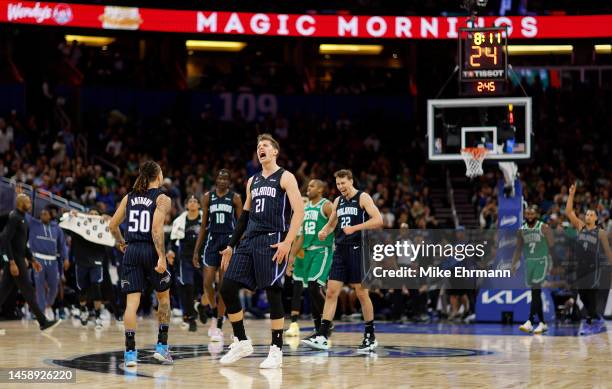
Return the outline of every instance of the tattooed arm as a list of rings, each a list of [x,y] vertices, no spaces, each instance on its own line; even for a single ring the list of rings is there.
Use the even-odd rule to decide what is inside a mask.
[[[126,195],[121,201],[117,208],[115,213],[109,223],[109,228],[111,233],[116,241],[116,245],[120,251],[125,252],[126,243],[120,231],[119,227],[125,218],[127,202],[128,196]]]
[[[159,273],[164,273],[166,270],[166,260],[164,238],[164,228],[163,230],[166,215],[170,212],[171,206],[171,202],[169,197],[163,194],[162,194],[157,197],[156,204],[156,209],[153,216],[152,227],[152,236],[155,247],[158,254],[158,262],[155,270]]]

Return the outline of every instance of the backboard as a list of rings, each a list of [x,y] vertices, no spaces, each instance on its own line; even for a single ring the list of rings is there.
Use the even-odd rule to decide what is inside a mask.
[[[484,147],[488,151],[485,161],[511,161],[526,160],[531,158],[532,110],[531,98],[527,97],[502,97],[498,98],[475,98],[428,100],[427,114],[428,156],[429,161],[462,161],[461,149],[468,147]]]

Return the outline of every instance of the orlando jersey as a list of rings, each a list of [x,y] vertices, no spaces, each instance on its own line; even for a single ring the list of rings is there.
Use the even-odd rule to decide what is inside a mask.
[[[127,224],[125,239],[128,244],[134,242],[148,242],[153,244],[151,230],[154,212],[156,208],[156,203],[157,197],[163,192],[158,188],[149,189],[143,193],[136,193],[132,192],[128,194],[126,210]]]
[[[592,270],[597,268],[599,263],[599,228],[596,228],[589,230],[585,227],[576,234],[576,246],[574,250],[574,254],[578,267],[578,271],[585,270],[588,268]]]
[[[233,232],[235,224],[235,211],[233,203],[234,193],[235,192],[229,191],[223,196],[218,196],[215,190],[210,192],[208,213],[207,230],[210,233],[215,234],[220,233],[225,234]]]
[[[350,235],[345,234],[342,229],[348,226],[353,226],[364,223],[369,218],[365,210],[360,207],[359,200],[362,191],[358,191],[351,199],[341,196],[340,197],[336,211],[337,213],[338,220],[335,233],[335,240],[336,244],[344,244],[361,245],[362,241],[362,231],[359,231]]]
[[[185,234],[184,238],[180,242],[181,246],[180,247],[181,258],[191,261],[195,247],[196,242],[200,231],[200,224],[201,220],[199,216],[198,218],[192,220],[186,217],[185,226]]]
[[[255,174],[251,183],[250,191],[251,197],[251,206],[246,236],[256,235],[260,233],[280,232],[284,232],[288,231],[290,223],[292,211],[286,192],[281,187],[281,177],[285,169],[279,168],[276,172],[266,178],[263,177],[262,172]]]

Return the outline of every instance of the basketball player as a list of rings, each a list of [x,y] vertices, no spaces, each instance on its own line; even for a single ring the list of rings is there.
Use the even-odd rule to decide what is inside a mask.
[[[577,264],[577,270],[575,286],[585,307],[587,314],[585,322],[581,323],[580,334],[585,335],[592,332],[592,320],[598,318],[597,307],[597,289],[599,286],[600,271],[599,266],[599,258],[602,248],[608,260],[608,264],[612,264],[612,252],[610,249],[608,239],[605,231],[597,226],[597,216],[596,211],[592,209],[588,209],[583,220],[577,217],[573,208],[573,203],[576,190],[576,184],[570,186],[565,212],[570,222],[577,231],[576,244],[574,250],[574,254]]]
[[[525,211],[525,220],[517,234],[517,242],[513,257],[512,266],[512,274],[516,272],[522,253],[525,260],[525,280],[526,284],[531,290],[532,298],[530,306],[530,312],[529,319],[518,328],[522,331],[528,333],[540,334],[548,330],[543,313],[543,306],[541,294],[541,288],[552,265],[550,255],[554,246],[554,239],[551,228],[545,223],[538,220],[538,210],[536,205],[530,205]],[[537,313],[539,321],[537,327],[533,328],[534,318]]]
[[[152,161],[147,161],[141,166],[132,191],[123,198],[110,222],[110,229],[117,242],[119,249],[125,253],[122,265],[121,283],[123,291],[127,296],[127,300],[124,318],[126,350],[124,354],[125,364],[128,368],[137,365],[137,356],[135,335],[137,322],[137,312],[142,291],[146,288],[148,282],[157,291],[159,331],[154,358],[164,364],[174,363],[167,344],[170,315],[170,299],[169,292],[171,276],[167,269],[164,239],[164,219],[170,211],[171,203],[169,197],[162,193],[160,187],[163,181],[163,176],[160,166]],[[125,241],[118,227],[127,216],[128,220]]]
[[[227,169],[221,169],[217,175],[215,189],[205,194],[202,198],[202,227],[198,236],[193,257],[193,266],[200,268],[200,258],[199,251],[206,236],[206,241],[202,258],[204,265],[204,290],[205,296],[211,307],[213,316],[208,334],[211,340],[215,342],[223,340],[222,326],[225,309],[222,298],[218,296],[217,302],[213,285],[217,272],[219,281],[216,290],[220,290],[220,284],[223,277],[223,270],[219,269],[221,262],[220,251],[227,247],[232,235],[235,226],[235,222],[242,212],[242,203],[239,195],[229,189],[231,176]]]
[[[270,134],[261,134],[257,140],[257,155],[263,169],[248,180],[244,210],[233,233],[228,247],[223,250],[221,267],[226,270],[221,288],[221,294],[226,305],[229,319],[232,325],[235,339],[228,352],[220,360],[220,364],[230,364],[253,353],[252,341],[246,337],[243,321],[243,312],[239,298],[239,289],[243,287],[251,290],[265,289],[270,307],[272,342],[268,356],[258,367],[265,369],[282,367],[282,355],[284,316],[281,286],[287,265],[289,252],[303,220],[304,208],[297,182],[293,174],[278,166],[276,162],[280,149],[276,140]],[[238,243],[244,232],[244,237],[234,252],[234,248]]]
[[[82,325],[87,326],[89,314],[87,307],[88,298],[93,301],[95,313],[95,328],[99,330],[102,329],[101,311],[102,299],[102,285],[104,278],[103,262],[108,255],[107,247],[87,240],[76,233],[68,232],[72,239],[71,248],[74,255],[74,261],[76,284],[79,291],[80,321]],[[94,208],[89,211],[89,215],[99,215],[99,211]],[[74,215],[77,212],[72,211]]]
[[[308,201],[305,206],[305,214],[302,229],[302,233],[292,247],[290,258],[294,263],[293,278],[294,282],[302,283],[304,287],[308,288],[310,298],[315,331],[320,330],[321,318],[325,301],[322,287],[326,284],[332,262],[333,246],[333,235],[329,234],[323,242],[319,241],[318,234],[329,220],[332,213],[332,203],[323,197],[327,185],[323,181],[316,179],[311,179],[307,188]],[[296,306],[292,307],[291,324],[286,332],[286,336],[299,336],[299,327],[297,320],[299,313],[299,306],[297,306],[298,315],[294,313]],[[303,248],[305,253],[303,259],[295,259],[298,251]]]
[[[185,232],[181,239],[176,239],[173,243],[173,249],[169,250],[167,255],[170,263],[178,269],[177,274],[178,283],[180,287],[179,292],[183,309],[183,320],[188,326],[190,332],[198,331],[196,322],[197,314],[194,307],[194,266],[192,262],[192,258],[199,255],[200,251],[195,249],[196,242],[201,229],[200,208],[200,204],[195,196],[191,196],[187,202],[187,212],[183,213],[174,221],[172,229],[173,233],[178,228]],[[178,263],[175,264],[175,258],[178,252]]]
[[[321,350],[329,350],[328,340],[330,333],[331,322],[335,314],[338,297],[345,282],[353,287],[361,305],[365,323],[364,338],[357,351],[366,353],[374,350],[378,344],[375,338],[374,329],[374,312],[368,289],[364,288],[361,283],[364,276],[362,269],[362,231],[383,227],[383,220],[379,211],[369,194],[356,189],[353,184],[352,171],[343,169],[335,173],[337,187],[341,195],[335,199],[331,216],[326,224],[318,234],[319,240],[325,241],[330,234],[335,228],[335,241],[336,245],[327,288],[325,301],[320,329],[312,336],[301,341],[310,347]]]

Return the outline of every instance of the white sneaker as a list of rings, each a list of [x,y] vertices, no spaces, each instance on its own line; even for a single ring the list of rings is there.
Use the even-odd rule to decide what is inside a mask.
[[[321,335],[317,335],[319,336],[314,336],[302,340],[302,343],[314,349],[326,351],[329,349],[329,342],[327,338]]]
[[[95,329],[97,330],[101,330],[103,329],[103,325],[102,320],[101,318],[96,318],[95,321]]]
[[[103,321],[110,321],[111,319],[111,315],[109,311],[105,308],[101,310],[100,317]]]
[[[45,316],[48,321],[52,321],[55,319],[55,315],[52,308],[51,307],[47,307],[45,310]]]
[[[289,328],[285,331],[285,335],[288,337],[299,337],[300,333],[300,331],[299,324],[296,322],[294,322],[290,324]]]
[[[171,315],[174,317],[181,317],[183,316],[183,312],[182,310],[178,308],[174,308],[173,310],[172,308]]]
[[[82,326],[86,326],[88,324],[89,316],[89,312],[86,310],[80,312],[80,319]]]
[[[527,320],[524,324],[519,327],[519,331],[520,330],[526,333],[529,333],[533,332],[533,326],[530,320]]]
[[[548,329],[547,325],[545,323],[541,322],[539,322],[539,323],[533,331],[534,334],[542,334],[542,333],[547,331]]]
[[[270,348],[269,353],[266,359],[262,361],[259,367],[261,369],[276,369],[282,367],[282,363],[283,355],[282,350],[275,345],[271,345]]]
[[[216,327],[212,329],[209,329],[210,337],[211,342],[221,342],[223,341],[224,335],[222,330]]]
[[[239,341],[238,338],[234,337],[234,341],[229,347],[228,351],[220,360],[220,364],[230,364],[235,362],[239,360],[252,354],[254,350],[250,339]]]
[[[217,328],[217,318],[211,318],[211,323],[209,328],[207,334],[211,338],[214,332]]]

